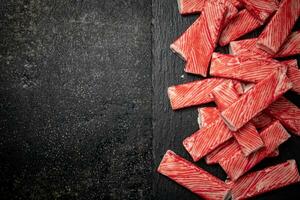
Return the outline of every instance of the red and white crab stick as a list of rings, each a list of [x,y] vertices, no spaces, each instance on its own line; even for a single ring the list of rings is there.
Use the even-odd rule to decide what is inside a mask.
[[[168,150],[164,156],[157,170],[160,173],[164,175],[186,188],[202,198],[209,200],[213,199],[218,200],[228,199],[230,195],[230,187],[221,180],[217,178],[209,173],[177,155],[172,151]]]
[[[300,182],[300,177],[296,162],[295,160],[289,160],[285,162],[274,166],[272,166],[256,172],[251,173],[243,177],[242,177],[232,184],[232,200],[240,200],[245,199],[259,195],[268,192],[287,186],[293,184]]]

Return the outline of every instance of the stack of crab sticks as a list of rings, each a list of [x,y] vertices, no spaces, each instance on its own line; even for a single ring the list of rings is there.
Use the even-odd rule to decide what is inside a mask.
[[[197,110],[199,129],[183,140],[182,144],[194,163],[204,158],[207,165],[220,165],[229,177],[224,181],[200,168],[195,164],[181,157],[170,150],[166,152],[157,170],[161,174],[171,179],[204,199],[214,200],[223,199],[246,199],[290,185],[300,182],[300,177],[295,159],[283,163],[268,167],[259,171],[252,171],[254,167],[268,157],[277,157],[280,153],[279,146],[291,138],[290,133],[300,137],[300,109],[283,95],[290,90],[296,95],[300,95],[300,71],[296,60],[290,57],[300,54],[300,30],[293,30],[300,13],[300,0],[177,0],[180,15],[200,14],[193,24],[170,45],[171,50],[182,58],[185,62],[184,72],[202,76],[196,81],[168,87],[168,94],[172,110],[178,110],[193,106]],[[238,38],[260,27],[264,27],[258,38],[242,39]],[[223,54],[214,51],[218,45],[223,46],[228,45],[230,54]],[[203,107],[203,104],[214,102],[216,107]]]

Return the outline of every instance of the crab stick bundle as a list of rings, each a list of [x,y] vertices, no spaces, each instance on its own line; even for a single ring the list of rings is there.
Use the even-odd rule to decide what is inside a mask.
[[[250,13],[263,23],[269,18],[271,14],[275,12],[278,8],[279,4],[278,0],[240,0],[240,1],[246,8]]]
[[[251,173],[239,179],[232,184],[232,200],[237,200],[246,199],[252,197],[284,187],[293,184],[300,182],[300,177],[295,160],[289,160],[285,162],[274,166],[266,168],[262,170]]]
[[[283,0],[281,3],[279,8],[275,15],[272,18],[270,22],[263,31],[259,37],[258,41],[257,42],[257,46],[261,49],[267,52],[272,55],[275,55],[280,49],[280,48],[284,43],[291,32],[291,31],[299,16],[300,12],[300,0]],[[277,30],[280,28],[280,31]]]
[[[194,161],[198,161],[199,160],[210,153],[218,147],[233,137],[234,133],[234,132],[230,130],[224,122],[224,121],[221,117],[217,118],[214,122],[203,128],[197,131],[183,141],[183,145],[188,152],[190,154]],[[254,131],[255,127],[253,128],[252,129],[251,124],[247,124],[238,131],[244,132],[249,131]]]
[[[206,77],[208,69],[212,54],[216,46],[222,27],[226,13],[226,7],[224,4],[218,3],[209,2],[205,7],[203,12],[199,18],[190,26],[186,32],[185,32],[170,46],[171,50],[177,53],[186,61],[185,72],[200,75]]]
[[[251,120],[251,121],[255,126],[256,128],[260,129],[265,127],[268,125],[275,119],[279,120],[286,128],[297,135],[300,135],[300,109],[294,104],[285,98],[281,96],[278,100],[273,103],[266,109]],[[288,60],[290,61],[285,61],[282,63],[286,63],[290,65],[288,69],[296,69],[294,65],[298,61],[294,60]],[[292,89],[294,89],[294,84]]]
[[[219,162],[220,165],[224,170],[230,178],[230,179],[234,181],[244,174],[264,159],[270,154],[276,150],[281,144],[288,140],[290,136],[281,124],[277,120],[267,128],[260,134],[266,146],[256,152],[247,157],[245,157],[241,151],[237,152],[228,159],[221,159]]]
[[[226,27],[222,32],[219,41],[220,46],[224,46],[228,44],[232,41],[237,39],[261,26],[261,24],[259,20],[254,17],[245,9],[241,11],[240,11],[235,18],[234,18],[228,23]]]
[[[219,200],[228,199],[230,192],[230,187],[222,181],[209,173],[177,155],[173,152],[169,150],[164,156],[157,170],[160,173],[166,176],[194,193],[202,198],[206,199],[210,199]]]
[[[229,140],[221,145],[205,157],[205,160],[207,164],[216,164],[222,159],[228,159],[237,152],[240,151],[241,151],[238,143],[233,139]],[[276,157],[279,155],[279,151],[277,148],[275,151],[268,155],[268,157]]]
[[[233,139],[228,140],[228,141],[221,145],[205,157],[205,160],[207,164],[214,164],[218,163],[221,159],[228,159],[233,155],[238,152],[241,151],[238,143]],[[277,148],[275,151],[268,155],[268,157],[276,157],[279,155],[279,151]]]
[[[259,113],[265,109],[280,97],[287,91],[292,88],[292,84],[286,75],[286,70],[279,70],[281,71],[276,71],[255,85],[250,91],[245,94],[237,101],[228,108],[221,113],[221,115],[225,122],[231,130],[236,131],[242,127],[247,123],[254,117]]]
[[[234,55],[248,55],[252,58],[254,54],[258,60],[265,57],[269,57],[270,55],[265,52],[264,51],[257,48],[256,49],[255,42],[258,39],[251,39],[247,40],[243,40],[239,41],[231,42],[231,50]],[[300,94],[300,71],[298,68],[297,60],[290,60],[286,61],[280,62],[288,67],[287,70],[287,75],[293,84],[293,86],[292,90],[299,94]],[[213,53],[212,62],[212,67],[216,58],[216,56]],[[210,73],[217,73],[212,70],[216,69],[213,66]],[[222,61],[223,63],[227,60],[223,59]],[[218,66],[217,69],[222,67],[223,66]],[[221,65],[219,60],[218,64]],[[283,46],[287,46],[289,45],[285,45]],[[284,55],[288,55],[290,54],[286,54]],[[299,37],[300,39],[300,34]]]
[[[246,156],[247,156],[256,151],[264,146],[264,144],[255,127],[252,123],[248,122],[250,123],[247,124],[241,129],[236,132],[232,133],[234,137],[239,145],[241,150],[244,154]],[[233,82],[228,82],[230,83],[224,83],[215,88],[212,92],[212,94],[217,105],[220,111],[224,110],[234,103],[234,102],[238,100],[240,96],[234,87]]]
[[[212,90],[219,85],[225,81],[229,81],[228,80],[217,78],[208,78],[210,79],[206,79],[187,83],[175,86],[172,86],[168,88],[168,95],[173,110],[193,106],[211,102],[213,101],[213,97],[210,96]]]
[[[234,138],[233,138],[222,144],[210,153],[205,157],[205,160],[207,164],[214,164],[218,163],[218,161],[229,156],[229,157],[236,153],[236,152],[241,150],[240,146]],[[201,111],[201,115],[199,115],[199,118],[201,118],[203,124],[204,121],[206,126],[212,123],[213,120],[214,122],[219,115],[219,112],[217,108],[213,107],[208,107],[206,108],[200,108],[199,110],[199,114]],[[279,151],[277,150],[268,156],[271,157],[275,157],[279,155]],[[262,128],[267,126],[271,124],[272,121],[268,121],[268,123],[265,123],[263,127],[260,128]],[[258,118],[257,121],[263,117],[257,116],[256,117]],[[272,120],[273,119],[269,117],[269,119],[271,119]],[[204,126],[200,127],[203,128]]]
[[[194,161],[198,161],[199,160],[227,141],[233,136],[232,131],[231,132],[223,121],[221,117],[220,117],[211,124],[197,131],[183,141],[183,145],[188,152],[190,154]]]

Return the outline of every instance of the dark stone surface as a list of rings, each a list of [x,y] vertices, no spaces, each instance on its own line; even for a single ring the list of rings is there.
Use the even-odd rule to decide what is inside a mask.
[[[0,199],[147,199],[151,187],[152,167],[151,141],[152,137],[151,102],[151,1],[131,0],[122,1],[118,0],[0,0],[0,64],[1,68],[0,91],[1,96],[0,107],[0,166]]]
[[[164,153],[169,148],[190,161],[181,141],[197,129],[196,112],[194,108],[173,112],[170,107],[166,92],[168,86],[198,79],[200,77],[188,75],[183,72],[184,62],[169,50],[170,43],[193,22],[197,16],[181,17],[178,13],[176,0],[118,0],[0,0],[0,167],[0,199],[38,200],[57,199],[185,199],[191,200],[199,198],[155,171]],[[286,144],[282,145],[280,156],[261,163],[256,170],[294,157],[300,165],[299,145],[300,140],[294,136]],[[299,184],[262,196],[256,199],[299,199]],[[224,179],[225,175],[219,166],[206,166],[202,160],[197,165]],[[299,106],[299,97],[289,92],[288,97]],[[227,52],[227,48],[218,48],[218,51]],[[246,36],[258,35],[259,30]]]

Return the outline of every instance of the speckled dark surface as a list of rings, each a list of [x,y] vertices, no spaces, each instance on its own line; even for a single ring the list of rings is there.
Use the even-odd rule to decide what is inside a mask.
[[[183,72],[184,62],[169,50],[170,43],[193,22],[196,16],[182,18],[178,13],[176,0],[119,0],[0,0],[0,163],[0,200],[48,200],[73,199],[77,200],[110,199],[198,199],[195,195],[154,171],[168,148],[190,160],[181,143],[183,139],[197,129],[195,108],[172,112],[165,92],[168,86],[197,79],[199,77],[187,75]],[[262,163],[258,168],[293,158],[300,164],[299,146],[300,142],[299,138],[293,137],[290,141],[282,146],[280,157]],[[300,199],[298,184],[258,198],[259,199]],[[221,178],[226,176],[218,166],[206,166],[203,161],[196,163]],[[299,97],[289,92],[288,97],[299,105]],[[219,51],[226,52],[226,48],[218,48]]]
[[[152,155],[151,150],[152,129],[151,114],[151,1],[131,0],[122,1],[116,0],[0,0],[0,7],[0,63],[1,71],[0,92],[1,96],[0,141],[0,180],[1,184],[0,199],[147,199],[151,186]]]

